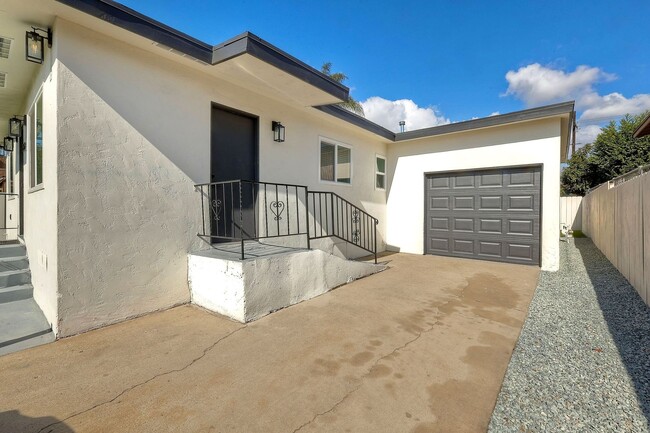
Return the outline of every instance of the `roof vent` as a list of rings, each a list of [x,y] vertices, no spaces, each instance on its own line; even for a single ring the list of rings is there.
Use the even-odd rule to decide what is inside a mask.
[[[0,37],[0,58],[5,58],[6,60],[9,56],[10,49],[12,41],[13,40],[5,37]]]
[[[4,72],[0,72],[0,88],[5,88],[6,86],[6,75],[8,75]]]

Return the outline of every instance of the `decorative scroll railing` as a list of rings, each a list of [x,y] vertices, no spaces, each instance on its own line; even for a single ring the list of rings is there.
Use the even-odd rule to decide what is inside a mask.
[[[306,186],[243,180],[233,180],[194,185],[201,195],[202,225],[198,236],[211,245],[220,242],[240,242],[242,261],[245,257],[245,241],[292,236],[304,236],[309,249],[311,240],[329,237],[337,237],[373,254],[377,262],[377,238],[376,227],[378,220],[334,193],[328,192],[310,192]]]
[[[322,191],[308,191],[308,197],[310,216],[309,235],[311,239],[316,239],[328,237],[336,237],[345,241],[373,254],[377,263],[377,228],[378,220],[358,207],[334,193]]]

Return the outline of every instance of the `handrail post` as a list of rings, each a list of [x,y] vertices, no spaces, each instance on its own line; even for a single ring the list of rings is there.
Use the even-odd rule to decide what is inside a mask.
[[[375,219],[374,232],[374,263],[377,264],[377,230],[378,220]]]
[[[328,234],[331,236],[333,234],[334,230],[334,194],[330,193],[330,197],[331,209],[330,208],[331,214],[331,218],[330,220],[332,224],[332,231],[330,232],[328,226]]]
[[[241,260],[245,260],[245,252],[244,250],[245,246],[244,241],[243,226],[244,228],[243,219],[243,210],[242,187],[242,181],[240,180],[238,181],[239,187],[239,203],[240,221],[240,225],[239,229],[241,244]]]
[[[304,187],[305,195],[306,218],[307,234],[307,250],[311,249],[310,244],[311,235],[310,230],[310,222],[309,215],[310,217],[309,208],[309,192],[307,187]]]

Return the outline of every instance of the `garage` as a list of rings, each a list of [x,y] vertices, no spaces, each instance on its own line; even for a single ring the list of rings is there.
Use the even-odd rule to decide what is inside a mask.
[[[514,263],[540,265],[541,166],[528,166],[464,171],[429,173],[425,175],[425,253],[429,254],[471,258]]]

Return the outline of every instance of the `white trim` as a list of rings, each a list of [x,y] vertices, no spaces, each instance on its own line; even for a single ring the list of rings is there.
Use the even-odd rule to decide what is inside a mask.
[[[375,152],[374,170],[373,183],[376,191],[377,190],[382,191],[386,191],[387,173],[387,158],[383,155],[376,153]],[[377,187],[376,177],[380,174],[384,176],[384,186],[383,188]],[[384,160],[384,172],[378,172],[377,167],[377,158],[380,158]]]
[[[318,135],[318,177],[319,183],[323,184],[341,186],[352,187],[353,179],[353,169],[354,165],[353,160],[354,150],[354,146],[323,136]],[[334,160],[334,181],[330,181],[321,179],[321,147],[323,142],[334,145],[335,149]],[[348,183],[336,181],[337,176],[338,146],[349,149],[350,153],[350,182]]]
[[[26,147],[27,147],[27,159],[29,167],[28,182],[28,193],[37,188],[43,186],[44,182],[44,163],[42,167],[43,171],[42,176],[41,183],[37,183],[36,174],[36,141],[35,133],[37,113],[36,112],[38,100],[41,99],[41,110],[44,111],[44,104],[43,97],[44,83],[39,88],[27,112],[26,119],[27,131],[28,131]],[[43,124],[42,138],[44,147],[44,135],[45,123],[41,112],[41,117]],[[31,114],[33,110],[34,115]],[[32,143],[32,137],[34,141]]]

